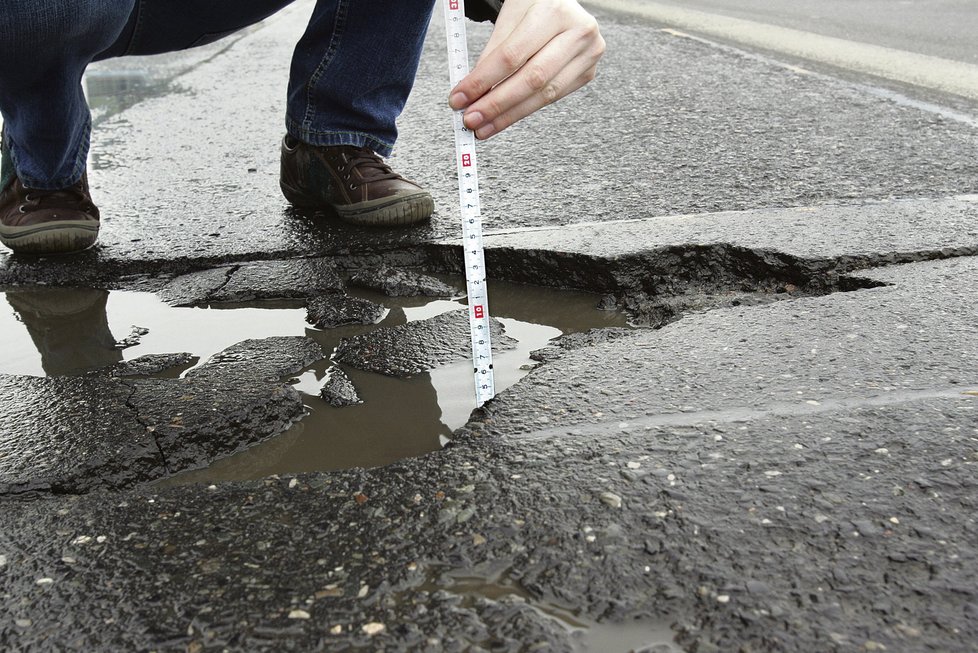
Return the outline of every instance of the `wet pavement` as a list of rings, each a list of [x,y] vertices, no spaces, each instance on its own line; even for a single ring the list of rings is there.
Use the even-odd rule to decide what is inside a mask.
[[[978,564],[974,470],[978,460],[978,346],[974,333],[978,263],[978,122],[730,49],[676,36],[631,18],[602,14],[609,62],[594,85],[481,148],[489,275],[500,284],[489,297],[508,371],[499,397],[474,413],[459,310],[460,268],[441,30],[435,22],[393,163],[433,190],[439,210],[431,225],[395,232],[359,230],[288,209],[277,190],[277,148],[289,51],[310,7],[302,3],[239,38],[191,58],[102,64],[87,90],[102,95],[91,180],[107,220],[102,246],[77,258],[40,260],[0,254],[0,332],[6,343],[0,373],[0,645],[4,650],[806,651],[972,651],[978,632]],[[325,384],[354,405],[331,407],[319,394]]]

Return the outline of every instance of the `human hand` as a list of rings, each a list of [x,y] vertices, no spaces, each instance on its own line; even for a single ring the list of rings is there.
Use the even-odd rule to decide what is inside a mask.
[[[465,109],[463,122],[480,139],[485,139],[505,129],[524,117],[580,88],[595,77],[597,63],[606,47],[595,20],[574,0],[505,0],[488,43],[474,68],[450,93],[450,106],[454,109]]]

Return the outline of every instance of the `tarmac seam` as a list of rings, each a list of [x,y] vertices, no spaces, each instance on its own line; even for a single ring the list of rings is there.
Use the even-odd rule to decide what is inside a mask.
[[[978,401],[978,378],[973,383],[954,386],[912,391],[896,391],[885,394],[841,399],[824,399],[820,401],[778,402],[759,407],[738,407],[729,409],[674,413],[666,413],[622,421],[593,423],[546,429],[518,434],[518,439],[543,440],[555,437],[607,434],[609,430],[628,431],[637,428],[651,429],[657,427],[694,426],[707,422],[724,423],[753,421],[769,417],[800,417],[867,408],[877,408],[933,399],[956,399]],[[653,348],[649,345],[634,344],[635,349]]]

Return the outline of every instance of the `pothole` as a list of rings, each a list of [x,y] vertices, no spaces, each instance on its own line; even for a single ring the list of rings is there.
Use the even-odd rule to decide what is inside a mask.
[[[306,407],[306,415],[285,432],[200,469],[178,474],[163,481],[167,484],[253,479],[279,474],[378,466],[440,449],[475,408],[471,363],[464,360],[434,367],[431,371],[399,378],[336,363],[331,355],[342,341],[384,328],[423,321],[464,308],[464,298],[393,297],[357,288],[348,294],[382,305],[386,313],[378,324],[319,329],[308,325],[304,300],[282,300],[213,305],[208,308],[174,308],[150,293],[79,288],[31,288],[0,291],[0,334],[6,345],[0,353],[0,373],[53,377],[76,376],[149,356],[184,352],[191,355],[165,360],[147,376],[174,379],[193,376],[211,357],[242,341],[282,336],[305,336],[319,343],[326,357],[297,373],[292,381]],[[489,283],[492,313],[516,345],[494,356],[497,393],[514,384],[533,367],[529,352],[545,347],[552,338],[597,328],[626,326],[626,318],[621,312],[597,309],[598,295],[502,283]],[[350,378],[363,403],[342,407],[330,406],[319,394],[329,370],[338,367]]]

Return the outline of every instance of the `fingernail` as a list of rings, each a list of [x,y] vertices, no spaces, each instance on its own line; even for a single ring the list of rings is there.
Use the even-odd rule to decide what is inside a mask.
[[[464,107],[468,104],[467,98],[464,93],[459,92],[452,95],[449,103],[451,108],[456,109],[460,109]]]
[[[484,116],[480,112],[476,111],[465,115],[464,122],[467,128],[474,130],[478,129],[484,121]]]
[[[476,136],[480,139],[485,139],[492,135],[496,131],[492,123],[490,123],[476,131]]]

